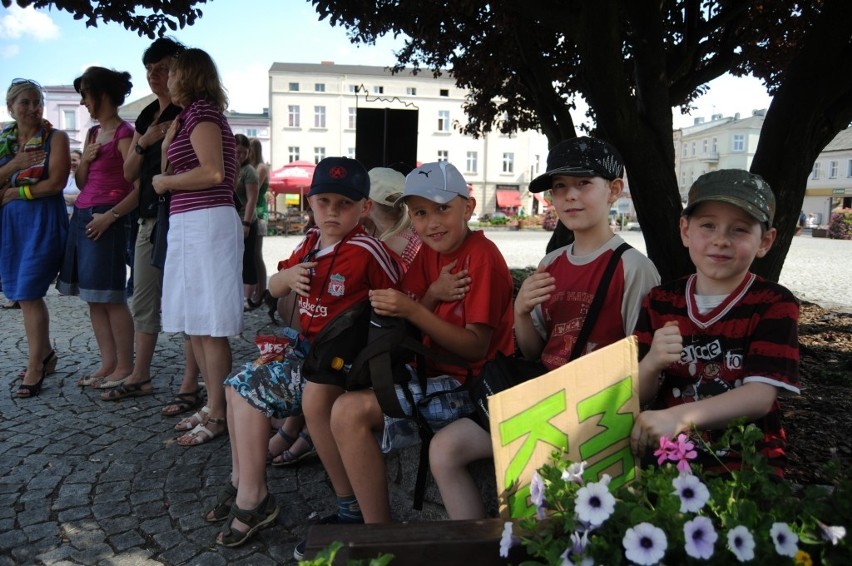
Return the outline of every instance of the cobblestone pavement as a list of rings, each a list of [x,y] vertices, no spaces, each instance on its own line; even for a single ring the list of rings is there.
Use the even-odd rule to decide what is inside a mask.
[[[51,315],[51,334],[59,359],[56,373],[47,377],[41,396],[33,399],[14,399],[18,372],[25,362],[26,346],[20,310],[0,310],[0,535],[0,566],[19,564],[101,564],[105,565],[168,564],[292,564],[292,547],[306,534],[306,517],[316,510],[321,516],[332,510],[333,495],[318,460],[309,460],[294,468],[269,468],[269,486],[282,508],[277,525],[261,532],[252,542],[239,549],[218,548],[213,542],[218,527],[205,523],[201,513],[210,507],[231,469],[227,438],[223,437],[202,446],[187,448],[177,445],[172,427],[178,418],[163,418],[159,411],[177,390],[182,373],[182,339],[175,335],[161,335],[153,365],[155,395],[110,402],[101,401],[97,390],[77,388],[75,379],[97,368],[97,349],[84,303],[75,297],[62,297],[52,290],[46,299]],[[848,261],[851,242],[796,237],[781,280],[802,298],[852,311],[852,262]],[[494,232],[487,234],[498,243],[512,268],[535,264],[542,254],[550,233],[532,231]],[[246,330],[231,340],[235,363],[255,358],[254,336],[273,330],[264,309],[246,314]],[[297,236],[265,238],[264,253],[272,274],[277,260],[287,256],[298,241]],[[640,233],[626,233],[626,240],[644,250]]]

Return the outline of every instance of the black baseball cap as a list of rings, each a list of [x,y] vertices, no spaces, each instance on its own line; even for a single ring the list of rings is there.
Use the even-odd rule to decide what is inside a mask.
[[[709,201],[715,201],[724,202],[739,207],[768,228],[772,226],[776,205],[774,194],[766,181],[760,176],[741,169],[724,169],[707,173],[697,178],[689,190],[687,205],[683,212],[683,216],[689,216],[698,204]]]
[[[324,193],[337,193],[357,202],[370,196],[370,180],[366,168],[357,160],[344,157],[328,157],[321,160],[315,168],[308,196],[312,196]]]
[[[621,155],[612,145],[600,139],[584,136],[560,142],[550,150],[547,160],[547,171],[533,180],[530,184],[529,189],[533,194],[551,189],[552,176],[601,177],[610,180],[623,177],[624,167]]]

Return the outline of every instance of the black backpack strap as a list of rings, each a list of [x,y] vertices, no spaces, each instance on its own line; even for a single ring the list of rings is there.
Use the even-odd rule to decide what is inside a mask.
[[[621,257],[626,250],[632,247],[625,242],[615,249],[612,254],[599,284],[596,292],[583,323],[583,325],[570,355],[569,361],[574,360],[581,356],[585,348],[597,318],[603,305],[604,300],[615,270]]]

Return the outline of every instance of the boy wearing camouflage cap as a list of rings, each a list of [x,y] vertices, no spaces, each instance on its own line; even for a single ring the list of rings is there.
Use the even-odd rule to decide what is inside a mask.
[[[652,289],[645,301],[637,326],[640,359],[639,372],[641,402],[651,407],[639,415],[630,438],[634,452],[641,455],[656,446],[661,435],[672,439],[682,432],[703,435],[707,441],[720,434],[729,423],[742,416],[765,431],[759,447],[779,476],[784,476],[786,437],[780,421],[779,393],[798,394],[798,301],[786,288],[749,272],[753,259],[766,255],[777,236],[772,224],[776,203],[770,187],[761,177],[742,170],[720,170],[700,176],[690,189],[687,204],[680,222],[680,235],[696,268],[696,274]],[[721,456],[700,452],[699,462],[709,468],[738,469],[741,461],[735,449]]]

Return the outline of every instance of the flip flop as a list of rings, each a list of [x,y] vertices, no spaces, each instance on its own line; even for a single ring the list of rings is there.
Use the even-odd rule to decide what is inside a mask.
[[[130,377],[129,375],[119,380],[111,380],[104,378],[100,383],[93,386],[94,388],[101,389],[110,389],[118,387],[124,384]]]
[[[145,391],[143,387],[151,383],[151,379],[137,383],[123,383],[101,394],[101,399],[105,401],[116,401],[126,397],[139,397],[153,394],[153,387]]]

